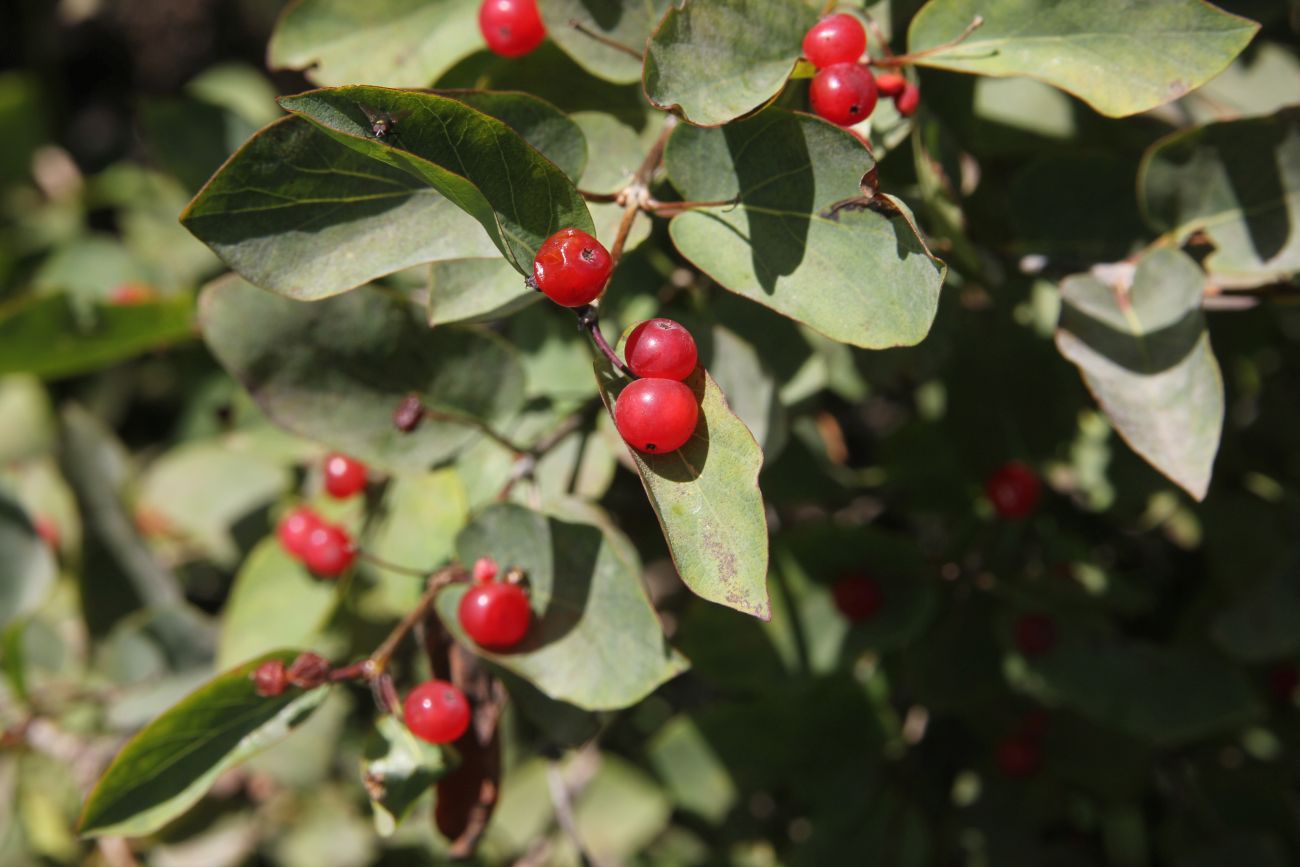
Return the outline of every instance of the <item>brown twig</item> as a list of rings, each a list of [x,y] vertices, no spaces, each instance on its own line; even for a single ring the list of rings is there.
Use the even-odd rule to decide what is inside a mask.
[[[634,375],[610,345],[599,328],[598,310],[593,304],[574,309],[578,316],[579,327],[586,330],[595,346],[605,357],[611,365],[629,379],[636,379]]]
[[[891,68],[912,65],[919,59],[939,53],[955,47],[963,42],[986,22],[981,15],[976,15],[963,31],[956,37],[944,43],[916,52],[869,60],[870,64],[874,66]]]
[[[356,555],[357,559],[371,564],[385,570],[421,578],[428,577],[428,571],[392,563],[363,550],[358,550]]]
[[[618,201],[621,193],[602,193],[580,189],[577,191],[587,202],[608,203],[612,203]]]
[[[866,21],[867,26],[871,33],[876,39],[881,49],[884,53],[886,59],[893,59],[895,55],[888,40],[874,18],[864,8],[861,12]]]
[[[591,29],[582,22],[572,18],[569,23],[571,27],[598,42],[611,48],[627,54],[639,60],[643,59],[642,53],[624,44]]]
[[[369,675],[372,679],[383,673],[398,645],[431,608],[439,592],[445,587],[453,582],[466,580],[469,576],[461,565],[450,565],[436,572],[429,578],[426,590],[416,605],[406,614],[376,651],[371,654],[367,662]]]
[[[674,201],[664,202],[653,199],[648,199],[642,205],[643,209],[650,212],[669,211],[683,211],[697,208],[733,206],[740,204],[740,195],[728,199],[699,201]]]
[[[497,496],[498,501],[504,501],[509,495],[515,485],[520,479],[529,477],[533,474],[540,459],[551,451],[568,436],[580,428],[589,414],[590,408],[596,406],[594,402],[573,413],[524,454],[517,456],[509,477]]]
[[[466,416],[430,409],[426,407],[423,414],[424,418],[435,421],[440,421],[472,427],[489,438],[506,448],[517,453],[524,450],[511,440],[477,419]]]

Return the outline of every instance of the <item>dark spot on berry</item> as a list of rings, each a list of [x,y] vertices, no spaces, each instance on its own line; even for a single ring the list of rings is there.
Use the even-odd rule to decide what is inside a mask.
[[[591,248],[583,248],[580,254],[580,256],[585,262],[590,263],[595,261],[595,251]]]
[[[856,115],[860,113],[861,110],[858,104],[854,104],[850,106],[849,113],[852,115]]]
[[[653,443],[647,443],[645,447],[647,451],[657,451],[657,446]]]

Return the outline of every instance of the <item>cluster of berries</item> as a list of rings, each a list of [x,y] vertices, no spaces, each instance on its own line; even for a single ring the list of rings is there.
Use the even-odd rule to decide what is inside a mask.
[[[890,73],[875,77],[868,67],[858,63],[868,45],[865,31],[858,18],[846,13],[839,13],[823,18],[808,31],[803,42],[803,55],[817,70],[810,87],[810,100],[813,111],[824,119],[841,126],[852,126],[870,117],[881,94],[894,99],[897,111],[905,117],[913,114],[919,105],[920,89],[900,74]]]
[[[616,426],[624,440],[639,451],[658,455],[676,450],[689,440],[698,423],[699,408],[694,392],[682,382],[695,371],[698,361],[697,347],[689,331],[672,320],[657,318],[640,323],[629,335],[625,348],[625,364],[636,378],[619,394],[614,413]],[[600,295],[613,270],[611,255],[598,240],[582,230],[568,228],[555,233],[541,245],[535,257],[533,281],[538,289],[557,303],[570,308],[588,305]]]
[[[283,548],[302,563],[315,575],[322,578],[336,578],[349,568],[356,558],[356,550],[350,535],[344,528],[326,521],[311,509],[301,505],[287,513],[277,525],[277,536]],[[359,493],[365,488],[368,476],[367,468],[363,463],[339,453],[330,453],[323,463],[324,486],[327,493],[336,498],[345,499]]]

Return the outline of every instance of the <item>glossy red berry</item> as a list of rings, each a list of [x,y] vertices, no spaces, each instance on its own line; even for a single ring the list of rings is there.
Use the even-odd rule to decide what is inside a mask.
[[[851,622],[863,622],[875,616],[882,604],[882,596],[879,584],[870,577],[863,575],[848,575],[838,579],[832,586],[832,596],[837,609]]]
[[[355,560],[356,552],[349,534],[340,527],[322,522],[311,530],[304,544],[302,559],[307,568],[318,577],[333,578],[339,576],[349,568]]]
[[[1022,654],[1028,657],[1041,657],[1050,652],[1056,645],[1057,633],[1055,622],[1050,618],[1041,614],[1025,614],[1016,620],[1014,628],[1016,646]]]
[[[458,610],[458,619],[461,626],[475,643],[488,649],[505,650],[517,644],[524,638],[530,625],[532,614],[527,595],[522,588],[515,584],[491,582],[473,585],[462,597]]]
[[[346,455],[336,452],[327,455],[324,464],[324,485],[327,492],[333,497],[342,499],[355,495],[365,488],[367,480],[367,469],[365,464]]]
[[[431,680],[418,685],[408,695],[404,703],[404,717],[407,727],[418,737],[435,744],[443,744],[455,741],[467,731],[470,721],[470,707],[464,694],[451,683],[440,680]]]
[[[539,290],[557,303],[567,307],[578,307],[589,303],[600,294],[612,271],[613,263],[607,250],[597,239],[582,230],[570,228],[554,233],[540,247],[534,261],[534,279]]]
[[[689,331],[674,320],[657,318],[640,323],[629,335],[624,350],[625,359],[633,374],[639,377],[684,380],[694,371],[698,361],[698,355],[696,345]]]
[[[997,747],[995,760],[1000,771],[1007,777],[1020,779],[1032,776],[1038,772],[1042,763],[1041,751],[1037,740],[1023,736],[1013,736],[1002,740]]]
[[[836,64],[856,62],[865,51],[867,42],[865,30],[857,18],[849,14],[839,13],[824,18],[807,31],[802,44],[803,55],[819,69]]]
[[[1013,460],[1002,466],[987,480],[985,488],[986,494],[1000,517],[1013,520],[1026,518],[1035,511],[1041,496],[1041,483],[1033,470],[1023,463]]]
[[[479,21],[480,29],[489,49],[498,55],[511,58],[525,55],[537,48],[546,36],[546,30],[539,13],[536,0],[484,0],[479,11]]]
[[[617,429],[627,443],[643,453],[661,454],[677,450],[691,438],[698,420],[698,405],[691,389],[679,381],[659,378],[645,378],[633,381],[619,395],[615,408],[615,421]]]
[[[298,507],[286,514],[280,521],[277,528],[277,536],[282,548],[296,558],[301,559],[306,555],[308,539],[312,531],[321,525],[321,520],[314,512],[305,507]]]
[[[878,94],[887,97],[895,97],[902,92],[907,85],[906,77],[898,73],[886,72],[875,76]]]
[[[841,126],[851,126],[868,118],[874,109],[877,101],[877,90],[873,74],[864,67],[851,63],[841,63],[824,68],[815,75],[810,87],[810,100],[813,111],[822,118]]]
[[[474,583],[479,584],[488,583],[493,581],[498,573],[499,569],[498,565],[494,559],[490,557],[485,556],[479,558],[475,563],[473,568],[472,577]]]
[[[920,100],[920,94],[919,87],[909,83],[905,87],[895,98],[895,106],[900,115],[904,117],[909,117],[914,114],[919,106]]]
[[[1269,673],[1269,691],[1274,701],[1279,704],[1290,704],[1295,700],[1297,689],[1300,689],[1300,670],[1293,664],[1286,663],[1275,666]]]

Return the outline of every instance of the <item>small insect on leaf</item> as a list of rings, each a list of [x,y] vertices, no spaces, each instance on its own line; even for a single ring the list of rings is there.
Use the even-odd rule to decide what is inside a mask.
[[[392,113],[377,109],[359,102],[358,106],[366,116],[371,126],[371,131],[376,138],[381,139],[395,133],[397,124],[411,114],[410,110]]]

